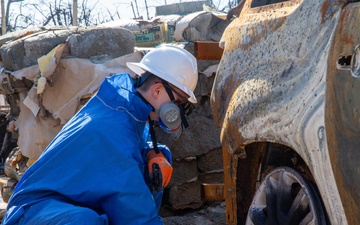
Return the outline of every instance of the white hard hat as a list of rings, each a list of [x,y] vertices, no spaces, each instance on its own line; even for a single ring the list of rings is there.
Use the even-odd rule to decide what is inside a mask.
[[[194,56],[184,49],[183,48],[171,45],[162,45],[159,47],[155,48],[147,53],[139,63],[127,62],[126,65],[133,71],[140,76],[147,71],[170,83],[181,90],[185,93],[190,96],[188,100],[193,103],[197,102],[196,98],[193,92],[197,84],[198,78],[197,62]]]

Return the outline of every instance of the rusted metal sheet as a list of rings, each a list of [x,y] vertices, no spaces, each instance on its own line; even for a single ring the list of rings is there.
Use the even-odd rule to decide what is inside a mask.
[[[219,47],[219,42],[218,42],[198,41],[196,42],[194,42],[194,54],[197,59],[202,60],[220,60],[223,53],[223,49]]]
[[[236,155],[234,155],[227,151],[226,146],[223,146],[223,157],[224,165],[223,163],[224,171],[224,195],[226,203],[226,220],[227,224],[237,224],[237,195],[236,178],[237,174],[236,172],[238,160]]]
[[[254,156],[250,156],[242,151],[249,143],[264,142],[277,143],[288,146],[302,158],[311,172],[313,181],[317,184],[331,224],[360,224],[359,198],[360,189],[359,168],[355,165],[360,159],[360,154],[356,152],[360,147],[359,131],[360,127],[359,98],[359,79],[339,72],[336,68],[339,57],[347,63],[348,58],[340,56],[345,53],[352,54],[356,45],[360,43],[359,2],[348,4],[344,1],[320,0],[294,0],[252,8],[250,0],[246,0],[239,16],[227,27],[220,42],[224,50],[215,80],[211,96],[211,106],[215,122],[222,128],[221,139],[223,146],[225,182],[225,194],[227,210],[227,224],[237,224],[241,219],[239,215],[239,190],[246,184],[235,179],[246,179],[242,171],[236,170],[237,164],[234,159],[243,159],[241,163],[252,161]],[[246,208],[250,205],[241,205]]]

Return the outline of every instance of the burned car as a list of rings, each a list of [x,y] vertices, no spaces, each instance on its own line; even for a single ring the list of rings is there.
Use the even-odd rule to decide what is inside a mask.
[[[233,11],[239,14],[226,29],[219,44],[224,50],[216,76],[211,96],[212,113],[215,121],[221,128],[225,183],[225,194],[228,224],[360,224],[360,165],[360,92],[360,0],[245,0]]]

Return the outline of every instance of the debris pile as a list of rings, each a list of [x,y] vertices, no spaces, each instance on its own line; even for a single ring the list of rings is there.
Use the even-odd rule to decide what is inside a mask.
[[[226,14],[214,11],[199,11],[182,16],[173,14],[169,15],[157,16],[150,20],[140,20],[126,19],[113,21],[99,25],[99,27],[122,27],[130,30],[135,34],[136,46],[145,47],[151,47],[164,42],[184,42],[207,41],[212,41],[219,42],[223,32],[229,23],[230,21],[226,20]]]

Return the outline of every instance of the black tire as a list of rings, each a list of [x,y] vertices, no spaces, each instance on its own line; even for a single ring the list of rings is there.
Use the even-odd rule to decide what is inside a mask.
[[[269,173],[262,182],[255,194],[247,215],[246,225],[324,225],[328,224],[326,214],[322,202],[316,189],[312,183],[295,170],[289,167],[278,167]]]

